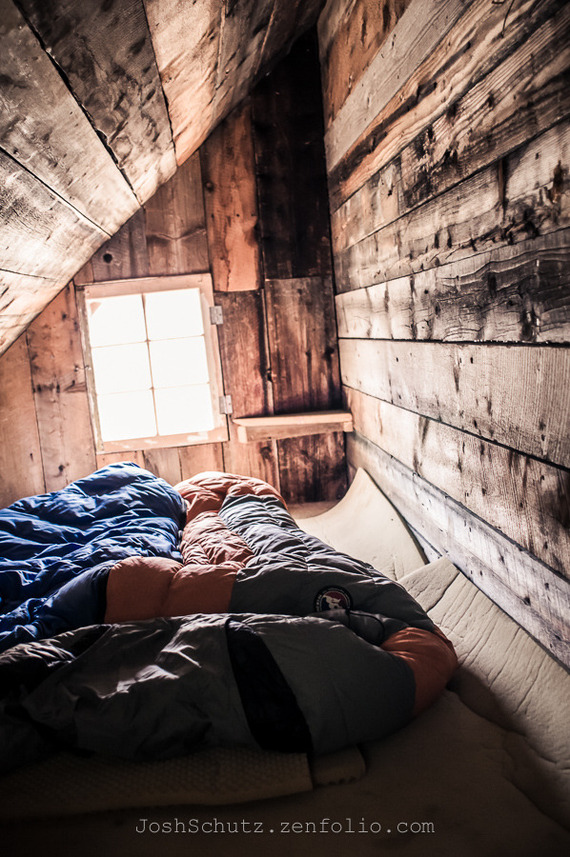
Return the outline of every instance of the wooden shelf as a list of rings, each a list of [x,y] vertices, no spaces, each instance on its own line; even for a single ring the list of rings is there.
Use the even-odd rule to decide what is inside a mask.
[[[324,411],[317,412],[269,416],[234,418],[233,422],[237,427],[238,440],[243,443],[273,439],[278,439],[342,431],[350,433],[353,429],[353,422],[351,413],[346,411]]]

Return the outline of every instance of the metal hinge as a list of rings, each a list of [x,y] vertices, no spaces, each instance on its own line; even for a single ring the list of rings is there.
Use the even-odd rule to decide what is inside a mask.
[[[230,415],[233,413],[231,395],[225,395],[219,397],[219,411],[221,414]]]
[[[210,318],[211,324],[215,325],[219,325],[223,324],[223,311],[222,306],[218,305],[214,305],[209,308]]]

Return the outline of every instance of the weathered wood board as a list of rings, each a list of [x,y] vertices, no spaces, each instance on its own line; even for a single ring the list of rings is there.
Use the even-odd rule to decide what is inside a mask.
[[[168,107],[178,164],[183,163],[204,140],[214,124],[213,102],[216,82],[222,7],[218,0],[202,0],[198,3],[189,3],[184,0],[145,0],[145,7],[155,55]]]
[[[0,355],[2,355],[21,334],[35,317],[54,296],[59,292],[61,287],[56,281],[40,277],[22,275],[0,269]]]
[[[200,154],[196,153],[181,166],[173,177],[157,191],[144,207],[146,226],[146,241],[148,254],[150,275],[159,275],[203,272],[209,270],[208,246],[207,242],[200,162]]]
[[[219,339],[225,390],[232,396],[232,416],[262,415],[273,411],[272,387],[268,375],[268,363],[263,296],[259,290],[216,293],[216,303],[222,307],[224,321],[219,330]],[[245,445],[238,441],[236,427],[230,418],[229,423],[230,440],[224,444],[224,467],[230,472],[252,476],[263,479],[279,487],[279,467],[275,442],[263,441]]]
[[[0,213],[0,269],[24,275],[53,279],[62,287],[70,279],[89,253],[93,253],[108,236],[18,163],[0,149],[0,186],[2,190]]]
[[[494,163],[526,142],[531,134],[536,137],[570,113],[570,8],[566,7],[531,34],[529,38],[479,82],[457,99],[388,164],[377,172],[332,215],[332,228],[337,249],[341,250],[404,214],[413,207],[443,192],[480,169]]]
[[[570,398],[566,393],[570,387],[570,351],[549,346],[524,346],[398,342],[367,340],[340,340],[340,358],[343,383],[348,386],[393,404],[527,454],[564,467],[570,466]]]
[[[563,0],[523,0],[510,8],[506,17],[503,5],[489,0],[476,0],[467,6],[466,10],[448,34],[412,73],[399,89],[375,115],[373,102],[370,108],[370,124],[333,169],[329,162],[329,183],[334,210],[381,168],[385,166],[417,138],[419,147],[422,139],[433,134],[432,124],[445,116],[451,125],[463,122],[461,105],[477,112],[477,105],[468,94],[473,91],[482,96],[489,81],[495,80],[502,92],[500,72],[494,72],[505,60],[509,66],[508,56],[518,50],[528,37],[563,9]],[[517,106],[531,118],[541,114],[533,105],[534,84],[530,83],[530,103],[526,102],[524,89]],[[498,105],[495,115],[499,121],[495,139],[502,139],[502,114],[509,114],[508,94],[506,100]],[[486,93],[489,112],[495,111],[495,95],[490,87]],[[544,93],[546,111],[550,112],[548,86]],[[391,73],[389,52],[384,58],[387,73]],[[564,51],[564,43],[556,42],[560,51]],[[539,87],[543,84],[542,73],[537,80]],[[453,167],[455,158],[451,158],[448,167]],[[475,144],[475,157],[481,157]],[[515,69],[513,81],[518,86]],[[412,3],[408,11],[415,9]],[[486,114],[483,120],[488,125]],[[489,125],[489,133],[494,133]]]
[[[262,80],[252,95],[253,119],[261,241],[265,277],[282,279],[327,274],[331,268],[328,206],[322,136],[322,109],[316,41],[312,33],[298,41],[288,56],[269,77]]]
[[[9,0],[0,0],[0,14],[3,22],[0,58],[0,74],[2,82],[0,97],[0,142],[4,151],[83,216],[108,234],[112,234],[135,210],[138,203],[131,189],[64,80],[36,37],[26,24],[18,8]]]
[[[212,275],[215,291],[250,290],[261,286],[260,251],[257,235],[258,218],[250,102],[246,102],[234,111],[210,136],[200,150],[204,188],[208,242]]]
[[[343,293],[336,297],[338,331],[341,338],[408,339],[439,341],[482,341],[493,342],[564,343],[570,341],[570,230],[566,229],[535,239],[473,255],[466,259],[365,288]]]
[[[325,500],[338,500],[345,494],[347,485],[344,455],[344,434],[341,432],[328,434],[278,440],[277,445],[279,456],[280,490],[287,503],[295,503]]]
[[[150,272],[147,243],[145,213],[142,207],[123,225],[113,237],[102,245],[95,253],[88,264],[88,268],[83,269],[74,278],[76,284],[149,276]]]
[[[354,417],[355,430],[437,488],[514,541],[563,576],[570,577],[567,560],[570,555],[570,533],[567,526],[570,516],[570,474],[566,471],[448,426],[436,420],[424,417],[353,390],[347,390],[347,400]]]
[[[22,497],[44,492],[45,488],[43,476],[40,445],[35,409],[26,339],[25,335],[19,337],[3,356],[0,362],[0,507],[6,506]]]
[[[66,82],[112,153],[117,164],[136,194],[139,203],[145,201],[177,169],[167,110],[146,18],[144,0],[124,0],[120,4],[103,0],[17,0],[50,56],[65,75]],[[94,164],[90,170],[91,181],[100,182]],[[117,226],[126,220],[132,209],[119,222]]]
[[[46,491],[54,491],[95,470],[96,462],[85,379],[85,373],[78,328],[77,312],[72,289],[67,287],[28,328],[27,336],[33,387]]]
[[[344,0],[340,2],[328,2],[318,21],[319,42],[323,81],[323,95],[325,106],[325,128],[329,127],[360,78],[389,35],[411,1],[407,0]]]
[[[468,3],[464,0],[413,0],[394,27],[385,50],[381,48],[375,55],[338,112],[333,123],[327,130],[325,140],[328,168],[332,169],[366,129],[383,108],[398,92],[416,67],[430,55],[466,9]]]
[[[566,228],[570,222],[570,196],[564,176],[570,159],[570,122],[558,124],[539,137],[516,150],[503,160],[472,175],[458,186],[450,189],[335,255],[336,280],[339,291],[362,287],[451,262],[457,262],[474,254]],[[336,232],[333,236],[333,249],[335,245]]]
[[[217,105],[224,100],[233,100],[235,96],[226,82],[240,80],[249,81],[262,53],[265,36],[270,23],[275,0],[232,0],[221,5],[222,10],[221,23],[220,42],[217,65],[216,84],[216,99]]]
[[[291,413],[340,407],[340,389],[335,319],[327,311],[333,304],[332,283],[330,278],[314,278],[267,280],[265,287],[267,310],[267,323],[271,361],[271,372],[275,413]]]
[[[276,1],[273,5],[270,21],[266,29],[262,49],[259,53],[253,76],[256,81],[262,73],[266,73],[276,66],[277,62],[289,53],[293,43],[299,37],[316,22],[319,11],[324,5],[325,0],[288,0],[282,2]]]
[[[347,438],[347,452],[353,467],[364,467],[408,523],[441,553],[445,555],[488,596],[566,665],[570,667],[570,653],[568,643],[568,619],[570,604],[569,583],[514,542],[477,517],[466,512],[464,508],[378,447],[356,434]]]

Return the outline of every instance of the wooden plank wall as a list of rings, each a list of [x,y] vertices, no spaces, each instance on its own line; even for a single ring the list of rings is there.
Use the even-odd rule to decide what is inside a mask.
[[[163,92],[148,29],[142,0],[132,0],[119,6],[94,0],[20,0],[0,0],[2,24],[2,49],[0,53],[0,77],[2,81],[2,110],[0,114],[0,184],[3,190],[0,215],[0,300],[5,295],[6,303],[0,305],[0,354],[5,350],[66,283],[90,254],[116,231],[148,196],[176,170],[176,159]]]
[[[343,391],[356,423],[347,450],[350,467],[365,466],[415,529],[425,547],[445,553],[492,598],[562,660],[570,662],[568,624],[570,561],[570,380],[569,197],[570,5],[554,0],[523,0],[514,4],[483,0],[382,0],[329,0],[319,22],[337,312]]]
[[[75,285],[125,278],[212,271],[216,303],[223,308],[224,322],[219,331],[225,392],[231,395],[235,417],[339,407],[341,397],[336,335],[317,40],[315,33],[304,39],[294,51],[176,172],[95,254],[75,278]],[[56,490],[100,465],[125,458],[119,454],[96,455],[91,429],[73,283],[56,298],[0,360],[0,373],[8,379],[1,395],[0,447],[11,452],[2,456],[1,501],[4,505],[26,494]],[[224,470],[261,477],[280,487],[290,502],[337,499],[346,489],[343,434],[241,444],[230,421],[228,442],[130,453],[126,456],[174,483],[204,469]]]

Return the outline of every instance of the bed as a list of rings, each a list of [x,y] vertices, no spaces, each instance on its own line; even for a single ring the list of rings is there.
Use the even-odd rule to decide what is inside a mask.
[[[568,846],[568,751],[567,730],[568,676],[560,666],[444,559],[428,566],[397,515],[362,471],[339,506],[316,518],[294,521],[270,485],[224,474],[204,474],[173,489],[127,463],[101,471],[67,489],[75,502],[98,493],[109,473],[119,481],[137,524],[148,515],[159,530],[115,546],[106,557],[100,539],[109,539],[113,526],[97,526],[94,554],[79,547],[82,566],[42,594],[32,590],[41,573],[21,574],[20,603],[5,612],[3,666],[10,682],[9,715],[24,699],[28,720],[10,724],[2,754],[8,770],[0,782],[2,815],[14,821],[6,830],[24,843],[41,834],[43,848],[56,850],[63,815],[67,839],[91,854],[103,847],[113,853],[136,846],[137,853],[153,853],[153,833],[166,837],[165,853],[184,853],[181,839],[170,835],[174,817],[183,818],[203,854],[221,852],[206,825],[215,817],[222,833],[234,835],[232,824],[259,823],[278,853],[291,849],[289,835],[313,853],[329,848],[330,836],[358,837],[359,854],[375,853],[380,839],[408,854],[426,854],[426,835],[440,853],[549,854]],[[167,651],[189,615],[201,617],[198,643],[184,644],[210,676],[215,663],[215,692],[201,683],[193,693],[222,707],[213,737],[193,727],[192,746],[176,744],[179,715],[167,735],[161,721],[179,702],[176,692],[156,711],[152,684],[117,742],[117,711],[101,726],[101,693],[95,708],[82,696],[79,721],[63,709],[72,689],[93,687],[125,651],[125,627],[146,640],[133,662],[138,678]],[[262,668],[268,697],[281,705],[277,718],[264,709],[247,669],[251,662]],[[119,628],[108,653],[89,663],[101,629]],[[366,661],[371,649],[391,664],[405,653],[411,659],[393,673]],[[437,647],[425,649],[427,672],[418,681],[416,633]],[[386,696],[370,695],[370,674],[391,694],[388,718],[382,712]],[[77,534],[67,533],[68,554],[55,564],[70,570]],[[237,626],[238,645],[228,649],[227,622],[238,618]],[[298,707],[275,682],[275,660]],[[149,499],[131,495],[139,480],[152,485]],[[262,654],[250,631],[270,629]],[[248,841],[248,850],[267,851],[262,838]],[[63,498],[50,495],[51,514],[57,516]],[[323,685],[323,665],[333,662],[336,668]],[[395,636],[400,654],[381,646]],[[421,705],[415,710],[419,682],[424,682]],[[46,721],[44,711],[57,712],[58,722]],[[121,690],[132,686],[128,676],[120,676]],[[462,665],[457,673],[451,639]],[[80,681],[60,682],[66,671]],[[188,614],[186,598],[200,611]],[[211,774],[224,769],[223,783]],[[47,549],[40,572],[49,566]],[[159,648],[148,650],[149,635]],[[268,648],[273,661],[263,662]]]

